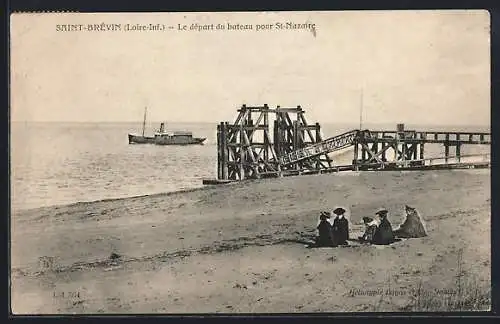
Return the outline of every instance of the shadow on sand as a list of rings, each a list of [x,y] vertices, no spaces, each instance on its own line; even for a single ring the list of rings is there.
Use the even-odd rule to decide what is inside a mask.
[[[369,246],[375,245],[378,246],[388,246],[398,242],[404,241],[400,238],[395,238],[393,241],[387,244],[373,244],[369,242],[364,241],[360,239],[348,239],[348,240],[347,244],[343,245],[333,246],[328,246],[320,245],[316,242],[313,240],[305,241],[307,240],[290,240],[290,242],[293,241],[296,243],[300,243],[305,245],[306,248],[346,248],[350,247]]]

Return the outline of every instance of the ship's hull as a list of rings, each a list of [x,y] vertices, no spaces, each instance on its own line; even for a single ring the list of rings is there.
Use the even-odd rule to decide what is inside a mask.
[[[182,137],[165,138],[160,137],[155,139],[155,144],[158,145],[202,145],[205,140],[205,138]]]
[[[128,135],[129,144],[145,144],[168,145],[198,145],[203,144],[206,138],[196,138],[184,136],[166,137],[152,137],[129,134]]]
[[[142,136],[138,135],[128,134],[129,145],[130,144],[153,144],[155,143],[155,139],[154,137]]]

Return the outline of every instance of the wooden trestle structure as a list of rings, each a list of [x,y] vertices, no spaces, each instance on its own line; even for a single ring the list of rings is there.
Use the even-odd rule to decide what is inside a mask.
[[[481,167],[490,167],[490,162],[469,163],[461,162],[461,147],[466,144],[491,144],[491,134],[482,132],[453,132],[404,130],[404,124],[398,124],[396,131],[354,130],[323,140],[319,123],[308,124],[305,117],[305,111],[299,106],[292,108],[271,108],[267,105],[251,107],[244,105],[238,111],[238,115],[234,123],[222,122],[217,126],[218,174],[217,180],[207,180],[203,183],[223,183],[239,180],[292,175],[341,171],[348,170],[376,170]],[[432,165],[432,161],[440,158],[426,158],[424,149],[426,143],[435,143],[444,145],[445,151],[444,164]],[[349,147],[354,146],[352,165],[334,165],[329,153]],[[450,148],[455,148],[455,153],[450,156]],[[272,116],[273,131],[270,130]],[[489,153],[482,156],[489,158]]]
[[[218,164],[218,179],[231,180],[241,180],[251,178],[258,178],[275,175],[287,170],[318,169],[326,169],[330,167],[332,161],[327,154],[320,154],[310,159],[299,161],[291,165],[283,166],[278,163],[280,157],[300,149],[322,141],[319,123],[308,125],[304,115],[305,113],[300,106],[293,108],[283,108],[279,106],[273,110],[266,105],[258,107],[248,107],[244,104],[238,111],[239,113],[233,125],[222,121],[217,128]],[[271,115],[274,115],[272,136],[269,128]]]

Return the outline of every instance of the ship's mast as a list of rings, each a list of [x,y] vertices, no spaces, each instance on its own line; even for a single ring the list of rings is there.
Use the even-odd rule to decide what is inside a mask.
[[[147,107],[145,107],[144,118],[143,122],[142,135],[144,138],[145,130],[146,117],[147,111]]]

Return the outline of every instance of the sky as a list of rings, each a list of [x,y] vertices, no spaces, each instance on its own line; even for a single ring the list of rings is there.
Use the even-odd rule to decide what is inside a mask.
[[[135,122],[143,119],[144,107],[148,106],[148,120],[174,122],[210,122],[233,121],[241,104],[289,107],[302,106],[309,122],[338,123],[359,122],[361,106],[364,120],[374,123],[389,123],[469,125],[490,125],[490,18],[486,10],[454,11],[273,12],[259,13],[201,13],[27,14],[12,14],[11,19],[11,121]],[[109,24],[146,24],[162,24],[176,28],[164,31],[82,31],[62,32],[57,30],[57,24],[101,24]],[[193,23],[204,24],[252,24],[255,29],[245,31],[177,31],[178,24],[189,26]],[[277,22],[315,23],[314,29],[276,30],[256,31],[255,24],[273,24]]]

